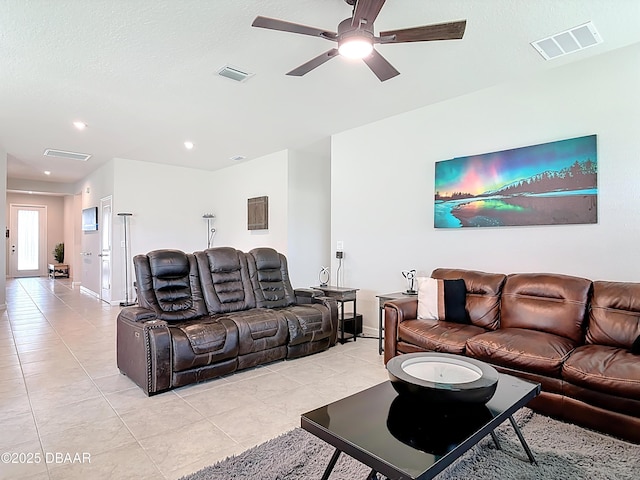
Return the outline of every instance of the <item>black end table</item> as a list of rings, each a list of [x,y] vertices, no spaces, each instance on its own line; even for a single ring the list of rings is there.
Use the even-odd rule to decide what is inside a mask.
[[[315,286],[310,288],[321,290],[325,296],[335,299],[339,305],[340,313],[339,321],[340,335],[339,340],[343,345],[348,339],[352,338],[356,341],[358,330],[358,316],[356,306],[356,292],[359,290],[355,288],[331,286],[328,285],[324,286]],[[353,302],[353,316],[345,318],[344,304],[348,302]],[[345,333],[345,323],[353,322],[353,334]]]
[[[379,328],[378,333],[379,355],[381,355],[384,351],[383,343],[384,335],[384,304],[388,301],[401,298],[417,298],[417,294],[408,294],[404,292],[396,292],[392,293],[388,293],[375,296],[379,299]]]

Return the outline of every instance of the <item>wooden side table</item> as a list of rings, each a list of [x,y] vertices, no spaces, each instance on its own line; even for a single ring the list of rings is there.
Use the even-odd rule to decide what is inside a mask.
[[[379,356],[384,352],[383,342],[384,334],[383,335],[384,329],[384,304],[388,301],[401,298],[413,297],[418,298],[414,295],[410,295],[403,292],[395,292],[391,293],[383,294],[375,296],[379,299],[379,329],[378,333],[379,349]]]
[[[357,322],[359,320],[356,307],[356,292],[359,290],[354,288],[331,286],[327,285],[328,286],[315,286],[310,288],[321,290],[325,296],[335,299],[339,306],[340,314],[339,318],[340,338],[339,336],[340,343],[344,344],[348,339],[353,338],[355,342],[358,334],[358,327]],[[353,302],[353,316],[345,318],[344,313],[344,304],[348,302]],[[353,334],[349,333],[345,334],[345,322],[349,323],[353,322]]]
[[[49,278],[69,278],[69,264],[48,264],[48,270]]]

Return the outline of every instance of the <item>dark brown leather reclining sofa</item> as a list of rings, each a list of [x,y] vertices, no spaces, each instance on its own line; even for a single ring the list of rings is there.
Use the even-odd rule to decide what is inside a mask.
[[[176,250],[158,250],[134,257],[139,306],[124,307],[117,318],[117,365],[121,372],[129,377],[149,395],[173,388],[231,373],[235,371],[282,359],[300,357],[324,350],[335,344],[337,339],[337,306],[335,300],[320,296],[322,292],[306,289],[294,291],[291,285],[285,256],[269,248],[258,248],[245,253],[225,246],[191,254]]]
[[[391,301],[385,304],[385,362],[399,354],[423,351],[433,351],[464,355],[490,363],[499,371],[537,382],[542,385],[542,393],[528,405],[542,413],[635,442],[640,444],[640,356],[630,352],[640,333],[640,283],[594,281],[565,275],[531,273],[506,275],[456,269],[436,269],[431,275],[438,279],[464,279],[466,290],[466,308],[470,320],[468,324],[417,318],[418,301],[415,297]]]

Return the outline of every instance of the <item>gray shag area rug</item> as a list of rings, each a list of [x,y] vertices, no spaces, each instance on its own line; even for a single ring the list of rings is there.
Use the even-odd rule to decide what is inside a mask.
[[[640,480],[640,446],[622,441],[534,413],[528,409],[523,409],[514,416],[537,461],[538,466],[530,464],[509,422],[502,424],[496,431],[501,442],[502,450],[497,450],[489,435],[436,477],[437,480],[472,479],[501,480],[505,479],[594,480],[606,479],[615,480]],[[183,478],[182,480],[305,480],[320,479],[335,449],[299,427],[278,437]],[[344,480],[365,479],[371,469],[342,453],[329,480]]]

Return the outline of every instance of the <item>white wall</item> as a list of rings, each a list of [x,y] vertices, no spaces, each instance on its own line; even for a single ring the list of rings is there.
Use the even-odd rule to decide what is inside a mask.
[[[114,159],[113,226],[112,298],[123,300],[125,295],[124,278],[124,249],[121,242],[124,238],[123,218],[116,214],[122,212],[133,213],[129,219],[130,261],[136,254],[144,254],[157,249],[176,249],[189,252],[206,248],[206,222],[200,217],[211,209],[213,185],[211,181],[211,172],[181,167],[117,158]],[[136,281],[132,263],[130,263],[130,281]]]
[[[6,280],[7,268],[6,253],[3,255],[0,254],[0,310],[4,310],[6,307]],[[5,151],[0,148],[0,198],[6,198],[7,168],[7,155]],[[8,218],[6,213],[6,209],[0,209],[0,226],[8,227]],[[3,233],[0,237],[0,252],[7,252],[6,236]]]
[[[80,236],[80,252],[76,252],[80,260],[76,267],[76,273],[74,280],[79,277],[82,287],[99,296],[101,287],[100,267],[101,240],[100,236],[101,230],[96,231],[77,231]],[[100,207],[100,199],[113,194],[114,184],[114,169],[113,160],[99,168],[90,175],[77,184],[76,190],[81,191],[81,206],[80,210],[92,207]],[[118,298],[112,282],[112,302]],[[117,258],[114,258],[113,264],[117,264]],[[76,212],[76,215],[81,215],[81,212]]]
[[[284,150],[220,170],[213,172],[211,177],[212,201],[210,209],[216,216],[214,224],[217,231],[213,246],[231,246],[243,251],[248,251],[256,247],[269,246],[287,255],[288,241],[288,182],[289,156],[288,151]],[[268,196],[269,229],[249,231],[247,227],[247,200],[252,197]]]
[[[245,251],[267,245],[287,255],[294,286],[309,286],[317,282],[317,274],[320,265],[328,263],[328,251],[330,220],[329,198],[330,144],[328,140],[321,145],[314,145],[312,149],[293,152],[281,151],[213,172],[125,159],[114,159],[114,213],[131,211],[131,256],[163,248],[174,248],[189,252],[206,249],[207,245],[207,221],[201,217],[206,213],[213,213],[216,217],[212,223],[216,231],[212,246],[230,246]],[[269,196],[269,229],[250,232],[247,228],[247,199],[260,196]],[[120,251],[114,253],[113,292],[124,292],[122,259],[124,254]],[[122,238],[121,219],[115,215],[113,245],[118,247]]]
[[[331,252],[330,241],[331,206],[330,202],[331,182],[330,172],[331,164],[331,145],[330,138],[327,139],[306,149],[289,151],[288,206],[289,215],[288,222],[288,245],[287,252],[291,281],[294,286],[303,288],[319,284],[318,275],[321,267],[330,265]]]
[[[100,198],[113,194],[112,303],[124,300],[124,277],[123,220],[116,213],[127,212],[134,214],[130,217],[130,257],[157,249],[171,248],[191,252],[205,249],[207,245],[207,222],[201,215],[213,212],[216,216],[213,226],[218,230],[213,246],[230,245],[242,250],[248,250],[257,246],[268,245],[286,253],[287,239],[287,152],[283,151],[215,172],[119,158],[114,159],[82,182],[80,186],[83,208],[99,205]],[[83,275],[91,277],[83,280],[83,286],[97,293],[100,289],[98,256],[99,242],[98,232],[83,232],[82,251],[93,255],[82,257],[84,264]],[[251,232],[247,230],[247,198],[269,195],[270,222],[268,230]],[[133,272],[130,279],[135,280]]]
[[[345,246],[345,285],[360,288],[357,307],[364,315],[365,324],[377,327],[377,294],[407,289],[400,271],[414,267],[428,274],[435,267],[456,267],[496,272],[540,271],[557,272],[597,279],[637,281],[640,251],[637,247],[640,229],[638,220],[640,163],[640,97],[637,92],[640,81],[640,44],[612,53],[549,71],[532,78],[499,86],[391,118],[334,136],[332,144],[332,244],[343,239]],[[598,223],[593,225],[446,229],[433,229],[434,165],[436,161],[570,138],[598,134]]]

